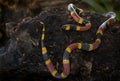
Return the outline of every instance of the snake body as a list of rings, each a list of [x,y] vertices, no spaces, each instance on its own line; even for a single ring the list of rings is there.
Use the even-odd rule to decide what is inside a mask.
[[[108,27],[106,26],[109,25],[113,23],[114,21],[115,23],[115,19],[116,15],[114,12],[110,12],[105,15],[110,17],[100,25],[96,33],[97,37],[94,43],[89,44],[87,43],[73,43],[68,46],[67,47],[64,52],[63,57],[63,70],[60,74],[53,64],[49,56],[48,55],[47,49],[44,43],[45,35],[45,26],[43,22],[42,21],[39,23],[43,25],[41,39],[41,44],[42,50],[41,48],[42,52],[43,58],[45,62],[45,64],[52,75],[53,76],[57,78],[62,78],[62,79],[67,77],[70,73],[70,66],[69,55],[73,50],[78,49],[84,50],[87,51],[91,51],[97,49],[101,43],[101,38],[103,35],[104,30]],[[72,24],[63,25],[62,28],[67,31],[72,30],[81,31],[85,31],[91,28],[91,24],[90,21],[86,20],[79,16],[79,13],[80,15],[83,11],[82,9],[78,8],[72,4],[69,4],[68,7],[69,12],[70,10],[71,15],[75,21],[81,24],[84,24],[84,26],[80,27],[81,26],[71,25]]]

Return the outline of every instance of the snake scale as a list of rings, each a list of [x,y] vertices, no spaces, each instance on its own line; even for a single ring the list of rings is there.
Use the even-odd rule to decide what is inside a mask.
[[[70,73],[70,68],[69,53],[70,55],[72,51],[76,49],[84,50],[87,51],[91,51],[96,49],[100,46],[101,42],[101,39],[103,35],[104,30],[108,27],[107,26],[115,22],[115,20],[116,14],[113,12],[109,12],[104,16],[110,17],[100,25],[96,33],[97,38],[96,38],[95,42],[94,42],[90,44],[86,43],[82,43],[76,42],[78,43],[73,43],[68,46],[67,47],[64,52],[63,57],[63,70],[60,74],[53,64],[49,56],[48,55],[47,49],[44,43],[45,37],[45,27],[44,22],[40,21],[40,25],[41,23],[43,27],[42,29],[41,42],[41,47],[43,58],[45,62],[45,64],[47,67],[49,71],[52,75],[53,76],[56,78],[60,78],[63,79],[67,77]],[[81,31],[85,31],[90,29],[91,27],[91,22],[85,19],[84,19],[78,15],[80,14],[84,11],[83,10],[77,7],[72,4],[69,4],[68,7],[68,9],[70,13],[74,20],[80,24],[81,24],[85,25],[83,26],[68,24],[62,26],[63,30],[69,31],[70,30]]]

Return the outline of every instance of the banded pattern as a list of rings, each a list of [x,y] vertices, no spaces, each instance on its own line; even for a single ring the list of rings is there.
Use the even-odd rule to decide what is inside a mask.
[[[43,58],[48,69],[52,75],[53,76],[57,78],[66,78],[70,72],[70,63],[68,57],[69,59],[69,55],[68,55],[71,51],[70,52],[69,48],[66,48],[67,51],[64,52],[63,61],[63,68],[64,68],[62,73],[58,73],[58,71],[57,71],[52,63],[50,58],[47,53],[48,53],[47,50],[47,49],[44,44],[45,34],[45,26],[43,22],[41,22],[39,23],[43,25],[41,38],[41,42],[42,52]]]
[[[72,4],[69,4],[68,7],[69,12],[70,10],[71,15],[75,21],[79,23],[80,24],[84,24],[84,26],[82,26],[70,24],[63,25],[62,28],[69,31],[69,30],[73,29],[71,30],[81,31],[85,31],[90,29],[91,28],[91,24],[90,21],[84,19],[77,14],[79,14],[83,13],[83,10],[79,8],[78,8]]]
[[[63,70],[60,74],[57,70],[54,65],[53,65],[51,60],[49,56],[48,55],[47,49],[44,44],[45,36],[45,26],[43,22],[42,21],[39,23],[43,25],[41,38],[41,42],[42,52],[43,58],[45,62],[45,64],[52,75],[53,76],[57,78],[63,78],[61,79],[65,78],[69,75],[70,71],[70,66],[69,55],[72,51],[76,49],[80,49],[88,51],[91,51],[97,49],[101,43],[101,38],[103,35],[104,30],[107,28],[107,25],[111,24],[116,21],[115,20],[116,14],[114,12],[110,12],[105,15],[110,17],[108,18],[110,19],[108,19],[104,22],[103,22],[98,29],[96,33],[97,37],[97,38],[94,43],[90,44],[86,43],[74,43],[69,45],[65,50],[63,56]],[[69,4],[68,7],[69,12],[70,10],[71,15],[75,21],[81,24],[82,24],[86,25],[84,27],[69,25],[64,25],[62,28],[66,30],[70,30],[70,29],[78,31],[83,31],[87,30],[91,27],[91,23],[88,21],[78,16],[80,15],[77,15],[83,12],[83,10],[76,7],[72,4]]]

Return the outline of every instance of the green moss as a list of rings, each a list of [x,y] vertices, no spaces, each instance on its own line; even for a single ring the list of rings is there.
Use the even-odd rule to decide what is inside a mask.
[[[116,19],[119,21],[120,21],[120,9],[119,4],[120,6],[120,1],[118,0],[76,0],[84,3],[86,3],[88,6],[90,11],[92,12],[96,12],[101,14],[104,13],[111,11],[114,11],[117,15]]]

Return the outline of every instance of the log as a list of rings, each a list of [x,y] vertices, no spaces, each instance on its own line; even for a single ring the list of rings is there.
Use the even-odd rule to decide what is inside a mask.
[[[107,18],[101,15],[94,13],[84,12],[81,16],[90,20],[92,24],[92,28],[90,30],[83,32],[69,31],[65,31],[61,29],[62,25],[67,24],[78,24],[71,18],[69,13],[66,8],[53,8],[41,12],[39,15],[32,18],[26,18],[24,19],[20,22],[13,26],[9,24],[6,28],[6,29],[11,27],[11,30],[9,30],[10,39],[8,41],[5,46],[0,48],[0,72],[1,76],[6,72],[10,74],[11,72],[17,74],[21,73],[25,74],[30,73],[35,73],[41,76],[47,76],[52,77],[46,67],[44,63],[43,58],[41,52],[41,47],[40,40],[41,36],[42,26],[39,22],[42,21],[45,23],[46,31],[45,44],[48,50],[49,55],[52,61],[56,68],[60,71],[62,71],[62,59],[63,53],[66,47],[70,44],[76,42],[83,42],[90,43],[94,42],[94,41],[96,37],[96,32],[101,23],[105,21]],[[115,74],[118,74],[120,58],[120,43],[120,23],[116,22],[107,29],[104,33],[103,40],[102,38],[102,43],[99,48],[94,51],[89,52],[81,50],[74,50],[70,56],[71,68],[70,76],[67,79],[71,81],[75,79],[75,78],[84,80],[89,79],[99,80],[100,79],[101,81],[111,79],[111,80],[114,78]]]

